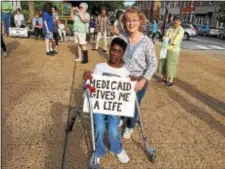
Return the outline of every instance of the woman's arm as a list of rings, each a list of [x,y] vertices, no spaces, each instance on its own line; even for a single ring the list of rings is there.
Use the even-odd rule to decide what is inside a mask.
[[[79,15],[80,14],[81,21],[85,23],[90,21],[90,17],[89,14],[85,13],[81,13],[80,11]]]
[[[170,44],[173,45],[177,44],[180,40],[182,40],[184,35],[184,31],[182,27],[178,32],[173,39],[172,39]]]
[[[144,55],[145,55],[145,59],[146,61],[147,67],[146,69],[143,77],[147,80],[149,81],[152,77],[156,71],[157,69],[157,59],[155,49],[153,44],[151,40],[149,38],[146,43]]]

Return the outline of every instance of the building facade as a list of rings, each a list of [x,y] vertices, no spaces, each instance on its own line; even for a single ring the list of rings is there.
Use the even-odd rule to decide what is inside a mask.
[[[136,4],[139,9],[146,15],[147,19],[151,22],[154,20],[159,20],[160,18],[160,9],[158,1],[137,1]]]
[[[194,19],[195,15],[195,1],[191,0],[193,1],[181,1],[180,4],[180,14],[182,18],[183,22],[192,23]]]
[[[216,12],[218,8],[219,4],[219,2],[213,1],[197,1],[195,2],[196,6],[195,18],[194,23],[197,24],[204,24],[215,27],[218,27],[216,16]]]

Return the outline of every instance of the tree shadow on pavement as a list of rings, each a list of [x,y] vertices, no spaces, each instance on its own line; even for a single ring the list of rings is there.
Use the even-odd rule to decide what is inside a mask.
[[[13,50],[18,48],[20,45],[21,44],[17,41],[12,41],[14,42],[10,42],[6,44],[6,48],[9,56],[10,56]]]
[[[175,101],[180,104],[181,107],[189,113],[203,121],[211,128],[216,130],[224,136],[225,136],[225,126],[221,122],[217,120],[210,114],[206,111],[202,109],[196,105],[192,103],[183,96],[181,95],[172,88],[168,88],[164,91],[167,91],[170,97]],[[200,97],[198,91],[195,89],[190,88],[187,83],[184,82],[182,85],[186,86],[186,89],[185,87],[183,88],[186,92],[191,94],[196,97]],[[176,83],[175,84],[182,88],[181,83],[178,82],[180,81],[176,79]],[[158,85],[156,86],[162,89],[164,88],[165,90],[165,87],[161,85]],[[194,91],[197,92],[195,96],[193,93]],[[203,101],[204,103],[204,100],[200,100]]]
[[[217,112],[224,116],[225,116],[225,103],[204,93],[201,91],[200,91],[197,89],[192,85],[179,79],[176,79],[176,85],[180,87],[182,89],[187,92],[191,95],[197,99],[201,101]]]

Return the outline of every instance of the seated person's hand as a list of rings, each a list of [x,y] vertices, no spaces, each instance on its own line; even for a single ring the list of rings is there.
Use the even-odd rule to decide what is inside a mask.
[[[83,79],[86,80],[92,79],[92,73],[94,72],[90,71],[85,71],[83,75]]]

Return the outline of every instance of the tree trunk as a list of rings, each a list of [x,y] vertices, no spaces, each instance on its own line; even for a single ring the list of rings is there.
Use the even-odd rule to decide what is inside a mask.
[[[35,9],[34,6],[34,1],[28,1],[28,4],[29,16],[28,22],[32,22],[31,21],[34,16]]]

